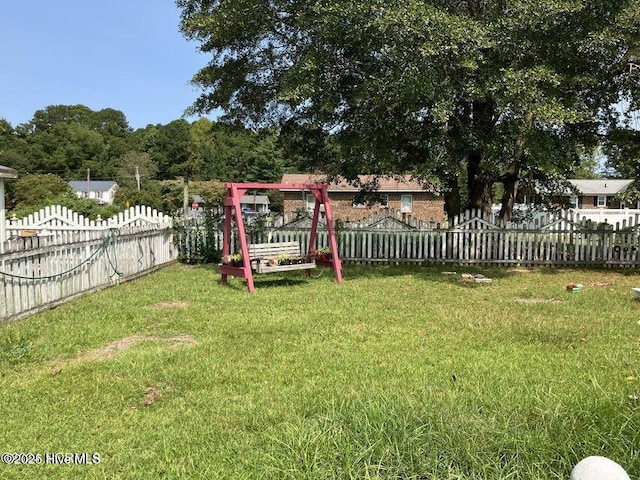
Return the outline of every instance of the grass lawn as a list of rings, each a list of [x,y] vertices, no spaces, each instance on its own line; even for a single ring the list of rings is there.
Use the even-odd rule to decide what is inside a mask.
[[[604,455],[620,463],[634,479],[640,476],[640,304],[632,299],[630,287],[640,287],[640,275],[634,271],[589,270],[481,271],[494,279],[492,284],[464,283],[459,274],[481,270],[458,267],[458,276],[442,275],[443,267],[346,267],[344,284],[336,284],[330,271],[308,281],[301,272],[257,277],[256,294],[250,296],[238,278],[223,287],[214,268],[173,265],[150,275],[15,322],[0,325],[0,450],[40,454],[73,452],[100,453],[100,463],[91,465],[0,465],[0,479],[71,478],[332,479],[336,478],[435,479],[567,479],[574,463],[589,455]],[[568,283],[584,283],[581,293],[565,292]],[[589,286],[589,282],[608,282],[610,286]]]

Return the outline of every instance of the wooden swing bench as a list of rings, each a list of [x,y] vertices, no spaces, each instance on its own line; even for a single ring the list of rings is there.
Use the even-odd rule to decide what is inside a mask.
[[[249,258],[252,270],[259,274],[298,270],[306,270],[316,267],[315,260],[307,258],[301,251],[301,248],[298,242],[279,242],[275,243],[270,243],[248,244]],[[282,254],[294,258],[303,258],[304,262],[285,265],[273,264],[273,260],[277,260]]]
[[[222,255],[228,257],[231,249],[232,217],[235,218],[238,232],[239,250],[245,262],[238,266],[226,264],[220,264],[221,283],[226,283],[229,275],[246,279],[249,293],[254,293],[255,287],[252,273],[268,273],[298,270],[306,270],[308,276],[311,269],[319,265],[332,268],[337,282],[342,282],[341,263],[339,258],[335,234],[332,223],[331,207],[326,184],[293,184],[225,183],[227,193],[224,202],[225,214]],[[308,254],[303,253],[298,242],[285,242],[248,244],[242,214],[240,199],[250,189],[262,189],[301,190],[310,192],[315,197],[315,204],[311,229],[309,235],[308,246],[316,245],[318,223],[321,206],[324,206],[325,219],[328,236],[328,242],[331,252],[330,259],[313,258]],[[276,264],[277,258],[284,254],[288,256],[303,258],[302,263],[294,263],[287,265]]]

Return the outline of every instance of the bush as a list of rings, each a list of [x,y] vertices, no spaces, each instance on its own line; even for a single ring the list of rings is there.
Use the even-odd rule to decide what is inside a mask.
[[[68,208],[92,220],[96,219],[99,215],[103,218],[109,218],[123,210],[113,205],[101,205],[92,200],[77,197],[72,187],[64,179],[52,174],[27,174],[13,183],[9,192],[10,202],[14,206],[8,213],[8,217],[22,218],[41,209],[51,205],[60,205]]]
[[[101,205],[92,200],[76,197],[74,193],[65,193],[65,194],[54,197],[44,202],[28,205],[21,204],[8,213],[8,217],[23,218],[50,205],[60,205],[69,209],[91,220],[96,220],[99,215],[102,219],[110,218],[123,210],[114,205]]]
[[[174,221],[174,231],[179,253],[178,260],[183,263],[193,264],[200,263],[210,264],[220,262],[222,253],[213,240],[218,232],[222,221],[222,215],[216,213],[211,209],[204,209],[204,215],[203,219],[195,219],[187,220],[186,225],[184,220],[179,218]]]

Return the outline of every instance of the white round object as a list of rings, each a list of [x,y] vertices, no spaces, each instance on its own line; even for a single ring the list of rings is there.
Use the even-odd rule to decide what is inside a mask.
[[[630,478],[624,469],[617,463],[605,457],[599,456],[590,456],[580,461],[573,469],[570,476],[570,480],[630,480]]]

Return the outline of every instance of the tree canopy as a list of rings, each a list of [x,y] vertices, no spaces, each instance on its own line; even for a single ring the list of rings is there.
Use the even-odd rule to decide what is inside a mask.
[[[184,176],[191,180],[193,192],[198,193],[214,202],[219,201],[218,195],[210,192],[214,184],[218,189],[221,181],[274,181],[280,178],[284,170],[284,155],[275,134],[268,130],[249,130],[242,125],[214,122],[204,117],[191,123],[184,119],[178,119],[165,125],[157,124],[133,131],[128,125],[125,115],[121,112],[110,108],[94,111],[83,105],[52,105],[36,111],[30,122],[15,127],[0,117],[0,163],[18,170],[20,178],[30,178],[27,183],[17,182],[20,188],[9,188],[9,204],[17,207],[20,213],[37,208],[47,201],[68,202],[73,201],[87,212],[87,205],[79,205],[73,195],[53,195],[48,185],[54,185],[53,193],[66,191],[66,180],[85,179],[89,169],[91,180],[115,180],[120,188],[115,200],[120,206],[144,204],[157,208],[172,209],[176,205],[166,186],[176,179],[181,188]]]
[[[614,106],[623,96],[638,98],[638,84],[627,81],[630,55],[640,40],[640,6],[636,0],[321,0],[313,3],[305,0],[176,0],[182,11],[181,28],[184,36],[199,43],[200,50],[211,55],[210,63],[193,76],[193,83],[204,90],[190,111],[204,113],[219,107],[227,110],[229,118],[252,124],[285,126],[291,131],[322,132],[335,155],[335,160],[324,168],[354,179],[359,173],[388,174],[411,173],[420,178],[438,179],[450,213],[456,213],[464,202],[469,207],[491,208],[493,184],[503,183],[503,217],[508,220],[521,178],[554,179],[568,176],[581,160],[581,154],[597,144],[603,131],[616,120]]]
[[[625,178],[631,178],[636,180],[632,186],[625,193],[625,200],[632,202],[640,200],[640,130],[627,124],[627,126],[614,127],[608,134],[605,145],[605,149],[607,156],[607,167],[612,170],[615,174]]]

